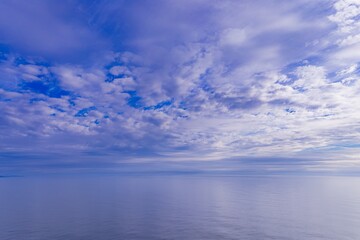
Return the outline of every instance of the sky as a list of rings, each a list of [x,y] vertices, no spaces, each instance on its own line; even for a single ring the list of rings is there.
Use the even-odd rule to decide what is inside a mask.
[[[0,5],[0,175],[38,173],[72,172],[108,172],[112,173],[140,171],[275,173],[317,172],[338,173],[360,173],[360,0],[219,0],[103,0],[99,1],[83,0],[35,0],[31,1],[1,0]]]

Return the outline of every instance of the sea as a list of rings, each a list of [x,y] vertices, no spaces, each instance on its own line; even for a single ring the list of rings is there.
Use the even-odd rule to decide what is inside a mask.
[[[0,178],[0,240],[7,240],[123,240],[147,239],[160,240],[195,240],[199,239],[210,240],[265,240],[269,239],[280,240],[360,240],[360,177],[328,176],[264,176],[190,175],[120,175],[119,176],[56,176],[16,177]]]

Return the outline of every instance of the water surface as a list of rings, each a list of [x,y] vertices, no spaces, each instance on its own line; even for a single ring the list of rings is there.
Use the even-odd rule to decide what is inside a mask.
[[[297,239],[356,240],[360,239],[360,178],[350,177],[258,177],[224,176],[99,176],[95,177],[46,177],[0,178],[0,240],[48,240],[65,239],[70,240],[145,239],[255,239]]]

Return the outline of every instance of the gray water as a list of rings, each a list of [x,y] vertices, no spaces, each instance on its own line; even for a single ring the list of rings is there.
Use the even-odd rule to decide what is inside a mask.
[[[335,240],[360,239],[360,178],[350,177],[250,177],[228,176],[104,176],[92,177],[0,178],[0,240],[49,240],[64,239],[68,240],[149,239],[252,239],[256,240],[269,239],[292,239],[307,240],[318,239]]]

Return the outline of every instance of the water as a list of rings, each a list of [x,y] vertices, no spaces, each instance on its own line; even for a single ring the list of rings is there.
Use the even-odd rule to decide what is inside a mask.
[[[356,240],[360,239],[360,178],[346,177],[266,177],[210,176],[115,176],[110,177],[62,177],[34,178],[0,178],[0,240],[48,240],[65,239],[69,240],[148,239],[252,239],[256,240],[269,239],[297,239]]]

